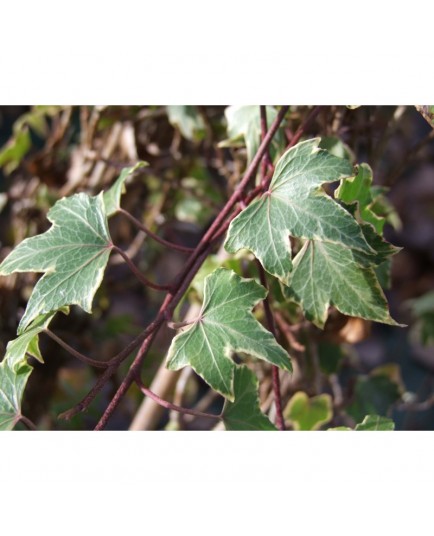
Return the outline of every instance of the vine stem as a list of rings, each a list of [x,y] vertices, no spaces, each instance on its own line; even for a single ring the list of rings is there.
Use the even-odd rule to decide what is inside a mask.
[[[299,140],[306,130],[324,107],[320,106],[316,106],[310,113],[298,128],[285,150],[287,150],[295,145]]]
[[[32,431],[36,431],[37,429],[36,425],[28,418],[23,415],[20,415],[18,421],[18,422],[22,422],[28,429]]]
[[[192,409],[182,407],[175,404],[169,402],[163,399],[149,389],[145,387],[139,378],[135,378],[135,381],[140,389],[144,395],[149,397],[155,401],[158,404],[167,409],[176,411],[183,414],[186,414],[198,417],[203,417],[221,420],[222,418],[221,414],[211,414]]]
[[[75,357],[81,361],[94,367],[101,368],[106,368],[110,364],[92,359],[84,355],[72,347],[60,338],[57,335],[47,328],[43,331],[47,335],[58,344]]]
[[[188,253],[192,253],[194,250],[194,248],[187,247],[175,244],[164,239],[160,237],[145,226],[138,220],[127,211],[121,208],[117,211],[131,221],[135,226],[141,230],[147,235],[154,239],[157,242],[167,247],[181,252]]]
[[[289,107],[283,105],[261,143],[255,156],[249,166],[243,178],[221,211],[202,238],[189,258],[181,274],[176,278],[171,292],[167,294],[155,321],[156,327],[152,332],[143,342],[127,374],[109,405],[94,430],[100,430],[104,429],[110,417],[129,388],[139,373],[142,362],[159,328],[165,319],[169,319],[175,308],[186,291],[193,278],[206,258],[216,235],[225,224],[240,196],[254,175],[273,137],[280,125]],[[111,370],[106,369],[103,376]]]
[[[142,274],[124,251],[117,246],[113,246],[113,250],[121,256],[125,261],[130,269],[139,281],[146,286],[151,288],[155,290],[162,291],[171,290],[173,286],[169,285],[159,285],[150,281]]]

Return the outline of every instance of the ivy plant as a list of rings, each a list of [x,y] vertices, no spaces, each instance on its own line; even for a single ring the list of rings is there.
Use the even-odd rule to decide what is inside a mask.
[[[0,369],[0,429],[11,429],[19,422],[35,427],[22,413],[22,400],[34,359],[44,362],[37,342],[41,335],[47,335],[78,359],[103,371],[86,397],[63,416],[69,418],[85,410],[116,372],[123,374],[118,387],[95,429],[103,429],[132,384],[165,408],[222,423],[227,430],[317,430],[332,422],[334,407],[329,393],[311,397],[297,389],[289,399],[282,398],[281,384],[294,373],[294,352],[299,353],[302,343],[287,345],[282,334],[291,332],[291,318],[302,317],[313,335],[323,329],[333,311],[349,317],[396,326],[380,283],[379,266],[389,270],[391,257],[399,251],[382,237],[385,219],[375,207],[371,168],[364,162],[354,165],[347,156],[336,156],[322,147],[320,137],[301,139],[306,123],[301,124],[295,136],[287,140],[284,128],[290,117],[289,106],[240,106],[226,108],[227,131],[225,140],[219,142],[219,148],[246,149],[247,168],[194,248],[179,246],[159,237],[122,207],[122,195],[129,187],[127,182],[149,164],[142,162],[124,168],[111,187],[93,195],[85,191],[59,199],[46,214],[51,226],[45,233],[23,239],[0,264],[1,277],[18,272],[34,272],[43,274],[34,287],[18,326],[16,339],[9,342]],[[75,305],[91,315],[94,297],[104,279],[111,254],[118,254],[144,286],[164,294],[158,313],[124,349],[110,359],[92,359],[75,350],[48,328],[55,315]],[[220,413],[206,413],[163,400],[149,389],[141,378],[142,364],[163,324],[177,330],[167,354],[166,367],[174,372],[189,366],[224,402]],[[121,214],[148,236],[189,256],[174,280],[164,285],[151,281],[143,269],[135,265],[126,251],[115,244],[109,229],[109,219]],[[167,108],[168,120],[189,143],[199,143],[207,126],[196,108],[173,106]],[[181,304],[200,283],[203,292],[201,304],[195,319],[174,321],[182,312]],[[393,429],[387,418],[374,415],[377,406],[365,404],[371,414],[364,421],[358,410],[356,430]],[[260,395],[261,381],[271,376],[273,403],[264,410]],[[223,260],[208,262],[219,246],[225,253]],[[362,407],[360,401],[352,400],[352,409]],[[204,278],[201,266],[212,266]],[[135,359],[125,368],[124,364],[132,353]]]

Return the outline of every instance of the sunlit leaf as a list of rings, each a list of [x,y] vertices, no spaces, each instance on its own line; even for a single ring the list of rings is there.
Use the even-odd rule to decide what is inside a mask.
[[[64,306],[75,304],[90,313],[94,295],[101,282],[112,246],[107,223],[102,194],[92,198],[82,192],[71,197],[61,199],[48,211],[48,218],[54,225],[43,234],[26,239],[17,246],[0,265],[0,275],[7,275],[16,272],[45,272],[34,288],[19,326],[19,333],[23,332],[38,315],[59,309]]]

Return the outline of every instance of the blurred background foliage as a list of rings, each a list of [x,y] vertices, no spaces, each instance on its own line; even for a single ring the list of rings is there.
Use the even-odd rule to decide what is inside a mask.
[[[345,317],[332,310],[324,332],[306,324],[295,307],[284,303],[278,285],[273,290],[280,341],[289,350],[295,361],[295,373],[282,379],[286,423],[289,429],[322,429],[359,424],[368,413],[394,418],[398,430],[434,429],[434,153],[433,106],[323,106],[302,139],[321,135],[321,145],[337,155],[358,163],[366,162],[372,168],[374,185],[370,207],[374,213],[386,216],[385,238],[404,249],[393,258],[389,282],[382,278],[394,318],[409,327],[400,329]],[[56,200],[80,191],[95,194],[111,185],[122,168],[143,159],[151,165],[136,172],[122,200],[123,207],[166,240],[193,247],[234,189],[257,147],[259,107],[228,108],[224,106],[0,106],[0,261],[24,238],[46,231],[49,225],[45,215]],[[94,302],[94,315],[88,315],[74,306],[69,316],[57,315],[51,329],[85,355],[107,359],[116,353],[156,315],[162,294],[141,286],[118,256],[112,255],[106,276]],[[40,337],[45,365],[31,361],[35,368],[24,397],[23,412],[42,429],[59,430],[92,429],[115,392],[130,362],[126,362],[86,412],[66,422],[56,416],[76,404],[93,386],[99,371],[83,365],[45,336]],[[186,254],[165,248],[138,231],[119,214],[109,222],[114,244],[123,247],[150,279],[162,284],[172,281],[186,260]],[[0,278],[0,357],[8,341],[16,336],[16,328],[38,274],[26,273]],[[218,410],[223,401],[187,368],[171,383],[169,397],[179,405]],[[178,311],[180,319],[201,299],[204,277],[222,263],[247,277],[257,277],[244,255],[228,258],[221,250],[207,260]],[[143,379],[148,385],[157,379],[174,331],[162,328],[144,364]],[[279,155],[313,107],[292,105],[272,147],[272,158]],[[137,415],[143,396],[133,386],[110,422],[109,429],[126,430]],[[158,429],[209,429],[209,421],[160,411],[148,427]],[[272,411],[271,374],[266,364],[252,363],[260,380],[260,397],[263,411]],[[266,107],[270,123],[276,110]]]

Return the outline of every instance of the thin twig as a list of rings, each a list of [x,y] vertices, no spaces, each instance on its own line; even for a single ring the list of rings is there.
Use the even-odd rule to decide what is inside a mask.
[[[72,355],[81,361],[94,367],[101,368],[106,368],[109,366],[109,362],[103,362],[89,358],[76,350],[60,338],[57,335],[47,328],[44,331],[48,336]]]
[[[140,389],[144,395],[148,396],[154,400],[158,404],[167,409],[176,411],[183,414],[186,414],[198,417],[203,417],[221,420],[222,418],[221,414],[218,415],[206,413],[192,409],[184,408],[175,404],[173,404],[163,399],[149,389],[145,387],[139,378],[136,378],[135,381]]]
[[[20,415],[17,422],[22,422],[28,429],[32,431],[36,431],[37,429],[36,425],[28,418],[23,415]]]
[[[160,237],[149,229],[127,211],[121,208],[117,211],[127,218],[137,227],[149,236],[159,243],[169,248],[177,250],[181,252],[188,253],[192,253],[194,250],[194,248],[178,245],[168,241]]]
[[[299,140],[313,121],[323,108],[322,106],[316,106],[298,128],[288,145],[287,144],[286,150],[294,146]]]
[[[155,290],[162,291],[171,290],[173,286],[169,285],[161,285],[154,283],[149,280],[142,274],[131,260],[126,254],[126,253],[117,246],[113,246],[113,250],[121,256],[125,261],[131,270],[138,280],[146,286],[151,288]]]

